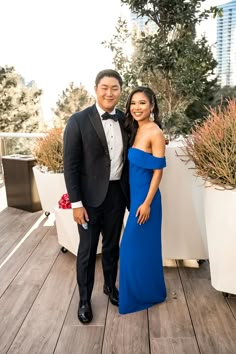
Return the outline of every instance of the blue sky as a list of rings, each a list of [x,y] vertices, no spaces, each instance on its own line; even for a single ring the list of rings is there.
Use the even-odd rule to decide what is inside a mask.
[[[91,92],[93,91],[94,79],[98,71],[108,67],[112,67],[112,58],[110,50],[104,48],[100,43],[104,40],[108,40],[112,37],[119,16],[128,17],[127,11],[120,4],[120,0],[60,0],[56,1],[48,0],[0,0],[1,18],[0,24],[1,42],[0,65],[13,65],[20,74],[28,81],[35,80],[38,86],[43,89],[42,105],[45,118],[49,119],[51,115],[51,107],[55,106],[58,95],[73,81],[77,84],[82,83]],[[212,43],[214,42],[214,31],[212,26],[205,28]],[[228,1],[220,0],[207,0],[206,5],[216,5]],[[204,25],[201,30],[204,32]]]

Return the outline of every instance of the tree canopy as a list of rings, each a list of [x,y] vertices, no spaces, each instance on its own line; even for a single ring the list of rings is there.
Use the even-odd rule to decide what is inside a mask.
[[[93,98],[84,87],[81,83],[79,87],[75,86],[73,82],[69,84],[69,87],[64,90],[56,103],[56,108],[54,111],[55,116],[54,123],[55,127],[64,127],[67,121],[73,113],[77,112],[83,109],[91,104],[94,100]]]
[[[40,98],[42,91],[37,88],[31,81],[30,85],[26,85],[22,77],[15,71],[14,67],[0,67],[0,132],[30,132],[37,131],[39,126]]]
[[[204,0],[172,0],[121,0],[121,3],[128,5],[131,11],[139,17],[145,16],[149,22],[155,22],[154,31],[142,31],[141,34],[128,32],[126,22],[119,19],[115,34],[110,41],[103,43],[114,52],[114,64],[124,78],[125,86],[124,92],[127,93],[127,89],[138,84],[147,85],[151,87],[157,95],[160,107],[161,116],[166,133],[175,135],[188,132],[193,123],[185,113],[187,107],[195,101],[201,98],[205,91],[215,90],[216,82],[214,71],[217,64],[205,37],[197,39],[195,33],[195,25],[212,15],[216,16],[220,12],[215,6],[207,10],[202,10],[201,6]],[[124,53],[125,41],[131,41],[134,49],[130,58]]]

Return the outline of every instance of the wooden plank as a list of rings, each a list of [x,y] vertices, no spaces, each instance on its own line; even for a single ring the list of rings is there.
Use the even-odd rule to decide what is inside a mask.
[[[151,344],[152,351],[150,352],[153,354],[192,354],[199,353],[199,350],[197,346],[196,347],[196,342],[195,338],[184,338],[178,337],[180,338],[156,338],[152,339]]]
[[[231,295],[230,297],[226,299],[227,302],[230,307],[231,310],[233,314],[235,319],[236,319],[236,295]]]
[[[5,353],[9,348],[23,322],[42,286],[59,252],[56,236],[54,230],[54,234],[48,232],[42,241],[38,246],[35,251],[24,265],[16,277],[10,285],[0,300],[0,319],[1,317],[0,326],[0,353]]]
[[[48,227],[43,227],[44,222],[43,220],[39,226],[35,229],[33,229],[28,238],[24,240],[24,241],[12,256],[12,257],[8,259],[6,263],[0,267],[0,280],[1,278],[0,287],[0,298],[4,292],[20,270],[24,264],[33,252],[42,239],[48,231]]]
[[[151,352],[166,353],[190,353],[187,351],[191,345],[191,353],[192,354],[199,353],[199,351],[195,337],[195,336],[188,310],[185,297],[177,268],[175,263],[175,267],[167,268],[164,269],[167,292],[167,298],[165,302],[155,305],[148,310],[149,318]],[[177,346],[173,349],[174,343]]]
[[[95,276],[95,282],[91,301],[93,312],[93,319],[91,323],[85,326],[79,322],[77,315],[79,300],[79,294],[77,285],[70,305],[60,337],[56,348],[55,353],[79,353],[84,354],[97,353],[101,353],[102,344],[105,324],[108,302],[107,296],[103,294],[103,275],[100,254],[97,258]]]
[[[53,267],[32,307],[21,328],[8,352],[13,354],[32,353],[53,353],[55,347],[73,294],[76,285],[75,272],[75,256],[69,253],[65,254],[60,253]]]
[[[0,216],[0,228],[4,223],[4,221],[7,215],[11,215],[17,217],[17,215],[24,213],[24,211],[23,210],[10,207],[8,207],[6,208],[2,210],[1,209]]]
[[[5,231],[1,232],[0,243],[0,264],[7,256],[11,251],[15,247],[22,237],[22,233],[21,231],[17,232],[11,232],[7,230],[3,230]]]
[[[24,231],[28,228],[28,223],[32,224],[42,215],[42,211],[37,211],[39,212],[32,213],[14,208],[12,208],[8,207],[8,208],[4,210],[0,213],[1,217],[0,222],[0,229],[1,231],[5,230],[12,231]]]
[[[4,217],[0,221],[0,251],[0,265],[4,258],[8,256],[14,248],[20,239],[42,214],[42,212],[32,213],[24,212],[24,211],[12,208],[7,208],[6,210],[0,213],[0,217],[4,213]]]
[[[80,326],[67,326],[63,328],[62,334],[60,338],[60,341],[56,349],[55,354],[96,354],[101,353],[101,346],[103,335],[104,330],[102,326],[93,326],[87,325],[82,327]]]
[[[201,353],[210,354],[229,354],[236,353],[236,323],[231,311],[221,293],[217,291],[211,286],[208,262],[204,262],[199,269],[195,268],[179,268],[184,290],[195,331],[196,336]]]
[[[0,212],[0,228],[1,234],[4,229],[7,229],[8,226],[15,225],[16,222],[19,221],[24,212],[21,210],[9,207],[6,208]]]
[[[147,310],[142,311],[126,315],[119,315],[117,307],[116,307],[109,303],[105,332],[103,346],[102,350],[102,354],[109,354],[113,353],[120,354],[146,354],[150,353],[149,347],[148,324],[147,314]]]

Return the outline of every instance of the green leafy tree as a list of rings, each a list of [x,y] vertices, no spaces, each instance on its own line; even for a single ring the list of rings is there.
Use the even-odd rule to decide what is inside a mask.
[[[38,130],[39,124],[40,98],[42,91],[37,88],[35,84],[26,85],[21,76],[17,73],[13,67],[0,67],[0,132],[33,132]]]
[[[128,53],[125,52],[124,47],[124,43],[131,46],[132,44],[135,49],[135,43],[133,39],[132,33],[128,30],[127,22],[119,17],[117,24],[115,28],[115,33],[112,38],[108,41],[103,41],[102,44],[113,52],[113,62],[115,65],[117,71],[122,75],[123,81],[123,86],[121,96],[119,102],[119,106],[123,111],[125,108],[125,103],[131,87],[137,85],[138,76],[135,70],[135,64],[129,57]]]
[[[81,110],[85,108],[95,101],[94,99],[87,91],[81,83],[79,87],[74,86],[73,81],[69,86],[69,87],[64,90],[58,100],[56,104],[56,108],[54,111],[55,116],[54,123],[54,127],[64,127],[67,121],[72,114]]]
[[[232,87],[228,86],[221,87],[217,85],[214,91],[206,89],[203,93],[201,98],[197,100],[190,104],[186,110],[186,114],[189,120],[188,121],[192,127],[194,123],[201,123],[209,114],[209,108],[213,108],[217,109],[217,107],[221,107],[222,110],[227,107],[230,99],[236,98],[236,86]]]
[[[227,106],[228,106],[229,100],[230,99],[236,98],[236,86],[230,86],[226,85],[222,87],[217,87],[217,90],[216,90],[211,103],[209,104],[214,108],[220,105],[224,108]]]
[[[120,53],[124,45],[125,37],[118,47],[118,34],[114,35],[111,41],[105,44],[116,54],[120,56],[114,55],[114,63],[116,67],[127,80],[124,81],[129,85],[135,83],[147,85],[151,86],[158,96],[161,111],[162,119],[166,133],[173,135],[185,133],[191,128],[192,122],[190,122],[185,112],[188,106],[196,100],[201,98],[203,94],[206,90],[214,90],[216,83],[215,78],[209,79],[212,75],[217,64],[213,57],[211,50],[205,38],[195,39],[195,25],[207,18],[212,14],[216,16],[219,12],[216,7],[212,7],[208,10],[201,10],[201,6],[204,0],[192,0],[188,1],[180,0],[175,0],[171,1],[165,0],[121,0],[121,3],[128,5],[131,11],[139,17],[146,16],[148,21],[153,21],[156,25],[156,30],[152,33],[143,31],[139,36],[135,33],[132,37],[132,43],[134,46],[134,51],[132,57],[128,60]],[[125,33],[127,40],[129,33]],[[122,25],[118,28],[122,31]]]

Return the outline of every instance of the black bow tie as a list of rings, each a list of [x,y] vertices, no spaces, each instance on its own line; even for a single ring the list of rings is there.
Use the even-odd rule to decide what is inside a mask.
[[[118,118],[116,114],[111,114],[107,112],[103,113],[105,114],[101,114],[103,115],[101,116],[103,120],[111,119],[115,121],[118,121]]]

